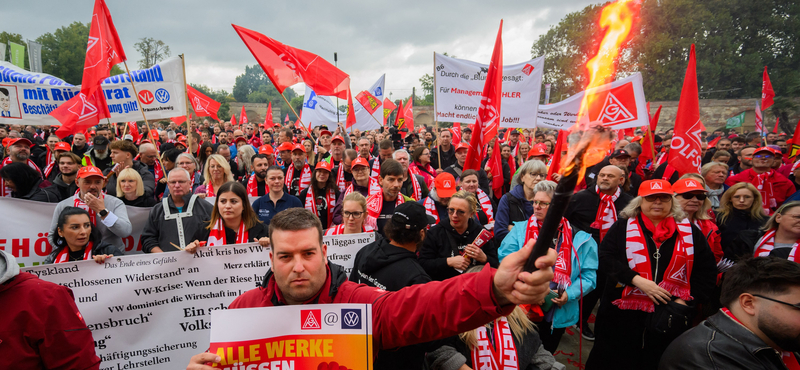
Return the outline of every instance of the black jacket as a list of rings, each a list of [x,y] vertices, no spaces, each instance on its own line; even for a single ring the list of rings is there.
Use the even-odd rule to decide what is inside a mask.
[[[153,206],[158,203],[152,195],[148,196],[149,195],[142,195],[131,201],[126,199],[124,196],[118,198],[127,206],[139,207],[144,208],[149,208]]]
[[[135,170],[141,176],[143,184],[145,196],[153,196],[155,191],[155,176],[149,171],[148,166],[136,160],[134,160],[131,168]],[[103,172],[108,178],[108,182],[106,188],[106,193],[113,196],[122,197],[116,194],[117,184],[117,174],[112,171],[113,165]]]
[[[415,253],[390,244],[389,239],[382,238],[365,246],[357,253],[350,276],[350,281],[375,287],[389,291],[396,291],[408,286],[430,282],[431,279],[419,263]]]
[[[490,183],[487,175],[483,168],[486,166],[482,166],[478,171],[479,188],[483,190],[486,194],[490,194]],[[451,173],[458,182],[462,174],[463,172],[463,167],[456,162],[452,165],[443,170],[444,172]],[[510,173],[510,167],[509,170]]]
[[[721,238],[721,244],[725,258],[735,261],[742,257],[748,256],[752,256],[754,252],[755,244],[762,234],[760,229],[766,222],[768,218],[764,217],[760,220],[752,218],[749,211],[743,211],[734,208],[723,223],[719,214],[717,217],[717,223]]]
[[[403,183],[400,190],[400,193],[410,198],[414,198],[413,183],[410,176]],[[420,198],[415,200],[419,200],[424,199],[428,196],[429,190],[425,181],[424,177],[418,175],[410,174],[411,176],[415,176],[419,184],[421,193]]]
[[[141,235],[142,249],[144,253],[151,253],[154,248],[158,247],[164,252],[180,250],[172,244],[180,246],[180,237],[177,225],[178,220],[165,220],[165,212],[162,201],[155,205],[151,210]],[[192,217],[181,218],[182,225],[184,229],[184,240],[185,244],[190,243],[196,239],[191,239],[199,230],[207,226],[213,211],[213,206],[209,203],[202,200],[196,197],[192,210]],[[166,197],[170,214],[177,214],[178,210],[172,198]],[[184,203],[183,211],[187,213],[192,194],[188,194],[183,197]]]
[[[459,234],[449,222],[436,224],[428,231],[422,247],[419,252],[419,263],[433,280],[443,280],[460,275],[459,271],[447,265],[447,258],[462,255],[465,247],[473,242],[483,228],[480,224],[473,219],[469,219],[467,230],[463,234]],[[483,252],[487,255],[487,260],[493,268],[498,266],[497,245],[492,241],[484,245]],[[476,260],[472,260],[471,266],[479,264]]]
[[[63,180],[60,175],[52,180],[52,185],[45,189],[58,196],[60,201],[73,196],[78,189],[76,182],[75,180],[70,184],[66,184]]]
[[[596,191],[594,186],[589,188],[582,190],[572,196],[564,217],[568,220],[572,227],[586,232],[591,234],[592,238],[600,245],[599,230],[591,227],[591,225],[595,220],[600,201],[600,197]],[[621,190],[620,195],[614,203],[617,213],[619,219],[619,214],[628,204],[634,197],[629,194]]]
[[[440,155],[440,148],[438,147],[430,150],[431,154],[431,160],[430,165],[435,169],[440,169],[440,162],[439,158],[441,154],[441,169],[445,169],[451,165],[457,162],[455,155],[455,147],[451,144],[449,151],[443,151]]]
[[[786,370],[781,354],[767,344],[752,332],[742,325],[736,322],[726,314],[720,311],[713,315],[696,327],[689,330],[673,341],[665,351],[659,366],[658,370],[677,370],[700,369],[726,370],[739,369],[745,370],[764,369]]]
[[[16,192],[12,192],[12,197],[20,199],[36,201],[39,202],[56,203],[60,202],[58,195],[50,191],[45,188],[41,188],[40,186],[44,180],[39,179],[33,186],[27,194],[16,194]]]

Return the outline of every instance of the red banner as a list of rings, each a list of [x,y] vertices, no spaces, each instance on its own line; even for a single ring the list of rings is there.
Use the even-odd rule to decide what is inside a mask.
[[[706,129],[700,120],[698,87],[696,73],[695,45],[691,46],[688,64],[680,98],[675,125],[674,135],[671,141],[668,162],[679,174],[692,173],[700,173],[701,159],[701,153],[700,132]]]

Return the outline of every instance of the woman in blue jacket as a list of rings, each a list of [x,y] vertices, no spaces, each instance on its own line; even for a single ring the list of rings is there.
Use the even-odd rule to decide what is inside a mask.
[[[592,291],[596,285],[596,271],[598,267],[598,247],[591,235],[583,231],[574,230],[566,219],[562,218],[556,248],[558,257],[555,268],[555,275],[551,285],[555,297],[549,298],[553,304],[544,314],[544,320],[538,324],[539,332],[544,348],[554,354],[566,328],[577,323],[580,317],[579,300],[582,296]],[[533,214],[528,220],[517,222],[502,242],[497,254],[501,261],[506,256],[520,249],[527,241],[538,237],[539,229],[548,209],[557,183],[550,181],[541,181],[534,188],[533,204],[534,208]]]
[[[534,188],[536,184],[545,179],[547,172],[547,167],[540,161],[532,160],[524,163],[518,170],[513,179],[511,184],[512,190],[504,195],[499,202],[495,216],[494,231],[494,238],[497,243],[501,242],[506,236],[513,226],[513,222],[527,220],[533,213],[531,202],[534,192]]]

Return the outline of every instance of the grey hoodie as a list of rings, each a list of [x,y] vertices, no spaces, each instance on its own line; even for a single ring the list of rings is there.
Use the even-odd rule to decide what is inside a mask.
[[[0,285],[10,280],[19,274],[20,270],[18,265],[14,256],[0,249]]]

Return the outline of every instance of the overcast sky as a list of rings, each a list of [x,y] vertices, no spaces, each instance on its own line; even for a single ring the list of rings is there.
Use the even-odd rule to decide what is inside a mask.
[[[353,91],[366,89],[385,72],[387,90],[396,99],[410,95],[412,87],[420,88],[419,77],[433,70],[433,52],[446,52],[459,58],[488,63],[500,20],[504,19],[503,39],[505,64],[513,64],[531,59],[530,49],[534,41],[567,14],[599,1],[583,0],[544,1],[540,0],[505,1],[355,1],[278,1],[136,0],[132,1],[106,0],[128,57],[130,69],[136,69],[141,56],[133,45],[145,36],[159,39],[169,45],[173,55],[186,54],[188,82],[231,91],[236,77],[244,72],[245,66],[257,63],[232,27],[232,23],[251,29],[289,45],[315,53],[332,62],[334,52],[338,52],[338,67],[351,75]],[[76,21],[89,23],[94,0],[66,1],[5,1],[0,30],[19,34],[30,40]],[[294,87],[302,94],[302,87]]]

